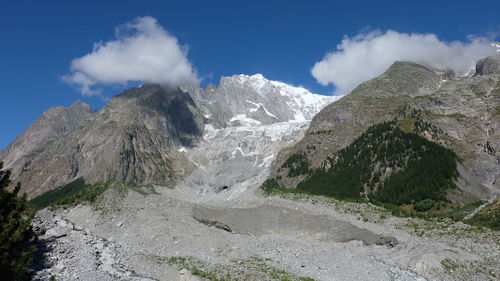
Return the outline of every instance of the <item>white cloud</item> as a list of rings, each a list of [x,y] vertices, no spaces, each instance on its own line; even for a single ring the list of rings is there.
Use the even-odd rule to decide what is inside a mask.
[[[442,41],[434,34],[410,34],[389,30],[385,33],[377,30],[366,33],[361,33],[351,38],[346,36],[333,52],[329,53],[320,61],[315,64],[311,72],[318,82],[323,85],[334,84],[336,88],[336,94],[346,94],[356,87],[359,83],[373,78],[381,74],[395,61],[410,61],[433,67],[444,69],[450,69],[458,73],[465,73],[474,68],[476,61],[481,58],[494,54],[495,50],[487,39],[478,37],[470,37],[467,42],[454,41],[450,42]]]
[[[187,48],[178,44],[177,38],[170,34],[158,24],[155,18],[147,16],[137,18],[133,21],[116,28],[116,39],[111,41],[95,43],[92,52],[71,62],[70,73],[63,77],[64,81],[76,85],[83,95],[98,95],[101,90],[95,87],[96,85],[113,84],[121,84],[136,81],[162,84],[168,87],[175,87],[185,84],[197,84],[199,80],[196,71],[187,57]]]

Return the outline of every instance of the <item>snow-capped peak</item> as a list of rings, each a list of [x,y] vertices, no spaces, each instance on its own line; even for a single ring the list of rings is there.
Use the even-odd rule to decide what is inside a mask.
[[[263,95],[278,94],[283,97],[285,102],[293,112],[295,122],[296,121],[300,121],[309,120],[326,105],[338,99],[339,97],[314,94],[302,87],[292,86],[283,82],[270,80],[266,79],[262,74],[258,73],[253,75],[248,75],[242,74],[233,76],[237,81],[254,89]],[[268,91],[265,91],[266,86]]]
[[[289,85],[285,83],[277,81],[270,81],[273,86],[278,90],[279,94],[287,98],[286,100],[289,107],[293,109],[296,122],[297,121],[310,120],[320,110],[325,106],[334,101],[340,97],[334,96],[329,96],[314,94],[302,87],[298,87]]]
[[[269,82],[262,74],[256,73],[258,74],[251,75],[247,75],[243,74],[231,76],[237,81],[242,84],[245,84],[255,89],[261,89],[265,87]]]
[[[492,46],[496,48],[496,52],[499,53],[500,53],[500,42],[495,42],[491,43]]]
[[[206,110],[206,114],[210,114],[214,117],[210,118],[214,123],[225,124],[229,126],[251,126],[259,124],[263,125],[289,121],[304,121],[309,120],[324,107],[338,98],[334,97],[314,94],[302,87],[292,86],[282,82],[269,80],[260,73],[252,75],[241,74],[221,78],[219,87],[212,88],[204,94],[195,96],[198,101]]]

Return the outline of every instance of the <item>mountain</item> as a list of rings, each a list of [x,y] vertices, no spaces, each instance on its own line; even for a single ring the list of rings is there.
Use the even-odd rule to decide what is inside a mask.
[[[210,85],[205,89],[197,88],[185,89],[192,94],[194,99],[205,114],[206,118],[217,128],[221,128],[229,126],[250,125],[262,125],[288,121],[302,121],[311,120],[314,115],[326,104],[334,101],[336,97],[313,94],[301,87],[294,87],[284,83],[269,80],[260,74],[256,74],[251,76],[245,75],[236,75],[229,77],[221,77],[219,86]]]
[[[73,183],[43,194],[36,202],[65,204],[63,208],[39,210],[32,228],[39,234],[41,265],[35,268],[35,280],[49,280],[53,275],[62,280],[194,280],[205,276],[212,279],[257,280],[331,280],[332,276],[340,280],[351,280],[353,275],[365,280],[491,280],[500,275],[496,262],[499,250],[497,231],[474,227],[467,223],[498,229],[498,199],[458,207],[450,214],[454,219],[420,219],[416,217],[399,217],[402,209],[414,207],[417,211],[448,212],[447,202],[489,197],[496,189],[500,84],[496,58],[488,58],[478,63],[476,74],[469,77],[456,78],[453,73],[406,62],[397,62],[381,76],[363,84],[350,94],[328,105],[333,98],[317,96],[299,88],[268,80],[259,75],[223,77],[219,86],[189,87],[170,91],[158,85],[144,85],[115,96],[101,110],[87,112],[59,130],[44,119],[2,153],[3,158],[23,160],[9,162],[32,197],[59,184]],[[405,206],[399,208],[295,194],[300,191],[359,200],[372,199]],[[291,188],[294,181],[298,190],[287,190],[279,196],[264,196],[259,187],[279,184]],[[28,137],[47,127],[50,133],[35,142]],[[31,143],[36,154],[29,153],[19,144]],[[28,170],[22,171],[25,161],[31,161]],[[148,183],[172,187],[143,186]],[[93,184],[85,186],[80,177]],[[467,214],[462,222],[454,222]]]
[[[42,128],[47,127],[46,113],[24,134],[22,135],[0,155],[5,162],[7,168],[11,169],[16,180],[21,182],[25,191],[32,195],[38,194],[81,177],[88,182],[104,181],[109,179],[137,183],[167,183],[182,176],[182,169],[173,160],[172,151],[174,147],[181,145],[190,145],[203,134],[203,119],[190,96],[180,91],[167,91],[157,85],[146,85],[140,88],[131,89],[112,98],[108,104],[99,111],[83,115],[72,106],[67,109],[64,117],[71,116],[70,120],[82,117],[72,124],[71,130],[61,131],[49,141],[37,142],[31,150],[23,150],[23,146],[19,145],[28,142]],[[11,155],[15,151],[19,156],[15,160]],[[50,121],[57,123],[61,118]],[[50,108],[47,113],[54,112]]]
[[[295,187],[310,176],[310,172],[300,173],[290,173],[291,167],[286,166],[297,155],[301,155],[311,171],[328,165],[328,158],[338,156],[338,151],[348,146],[371,126],[396,119],[400,127],[412,133],[416,133],[455,152],[460,160],[457,168],[460,175],[457,180],[457,184],[461,189],[449,191],[448,198],[461,201],[485,199],[495,195],[499,189],[500,168],[497,163],[498,151],[500,140],[498,130],[500,118],[500,55],[481,59],[477,64],[475,74],[467,77],[455,78],[452,72],[433,69],[409,62],[395,62],[383,75],[361,84],[349,94],[320,111],[313,119],[303,139],[292,147],[283,149],[271,167],[271,179],[275,179],[279,185],[286,187]],[[423,124],[418,129],[415,124]]]
[[[261,132],[250,145],[227,141],[232,144],[219,148],[226,151],[230,147],[246,150],[255,146],[263,132],[278,130],[278,137],[272,137],[272,149],[267,149],[265,155],[253,153],[261,161],[265,158],[270,165],[269,156],[280,148],[278,144],[292,140],[280,135],[297,130],[303,132],[308,119],[334,98],[313,94],[302,88],[290,86],[284,83],[267,80],[260,73],[252,76],[240,75],[222,78],[219,86],[210,85],[205,89],[195,87],[171,90],[152,84],[130,89],[114,97],[100,110],[92,111],[88,105],[78,102],[69,107],[58,107],[47,110],[31,127],[0,153],[0,157],[5,163],[6,168],[12,170],[14,179],[22,183],[22,190],[32,197],[81,177],[88,183],[114,180],[136,184],[159,184],[172,186],[200,167],[198,163],[219,161],[221,154],[208,154],[215,159],[206,157],[206,148],[217,146],[206,140],[208,135],[214,134],[224,136],[233,134],[230,139],[239,138],[246,141],[240,133],[246,130],[250,134]],[[298,121],[288,129],[272,129],[265,127],[285,121]],[[253,172],[259,174],[264,166]],[[193,151],[200,151],[194,155],[189,155]],[[223,141],[218,137],[212,141]],[[247,129],[230,129],[242,127]]]

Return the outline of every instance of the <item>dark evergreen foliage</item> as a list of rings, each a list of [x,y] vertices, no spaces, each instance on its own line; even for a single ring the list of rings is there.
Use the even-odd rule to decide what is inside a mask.
[[[470,219],[464,221],[469,224],[483,227],[487,227],[500,232],[500,199],[497,199],[494,203],[488,205],[478,213]]]
[[[473,218],[466,221],[465,222],[472,225],[491,228],[492,229],[498,231],[500,231],[500,212],[496,210],[495,214],[494,212],[489,213],[479,214],[473,217]]]
[[[434,200],[430,199],[426,199],[421,201],[420,201],[415,204],[415,209],[420,212],[425,212],[429,210],[434,206],[436,202]]]
[[[102,194],[111,187],[127,189],[133,187],[121,182],[111,181],[95,183],[96,184],[85,184],[84,180],[80,178],[63,186],[56,188],[55,190],[49,191],[32,200],[32,204],[41,208],[48,206],[75,206],[82,203],[89,202],[93,202]],[[136,191],[140,192],[142,191],[138,190]]]
[[[292,154],[284,163],[281,168],[288,168],[288,176],[291,177],[295,177],[301,175],[310,173],[309,172],[309,162],[306,155],[303,153],[295,153],[297,154]]]
[[[312,171],[307,179],[299,184],[297,188],[311,193],[342,198],[359,198],[368,195],[372,200],[399,205],[413,203],[427,199],[431,199],[436,201],[445,200],[445,190],[454,187],[454,180],[458,174],[456,165],[457,157],[454,152],[424,138],[414,133],[406,133],[398,127],[395,119],[394,121],[381,123],[371,127],[348,146],[329,158],[323,169]]]
[[[83,189],[85,186],[85,182],[83,178],[79,178],[63,186],[58,187],[55,189],[46,192],[36,197],[30,201],[34,206],[41,209],[46,207],[58,201],[69,197]]]
[[[10,171],[3,171],[3,162],[0,162],[0,278],[7,281],[16,280],[31,280],[32,276],[29,272],[30,267],[33,261],[33,254],[35,250],[34,234],[31,227],[31,222],[33,215],[29,209],[26,194],[19,197],[20,184],[18,183],[12,192],[6,190],[11,183],[10,178]]]
[[[338,167],[333,173],[330,171],[317,171],[308,179],[298,184],[297,188],[309,193],[330,196],[343,199],[348,198],[360,198],[360,194],[362,187],[360,171],[353,167],[346,166],[344,167]],[[326,187],[332,187],[330,188],[324,188]]]

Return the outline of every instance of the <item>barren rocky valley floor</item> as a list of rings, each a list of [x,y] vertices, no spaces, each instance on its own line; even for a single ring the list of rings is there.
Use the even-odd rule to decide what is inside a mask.
[[[110,193],[94,205],[83,205],[70,209],[53,212],[46,210],[39,212],[37,225],[47,229],[42,237],[50,250],[45,253],[49,267],[38,272],[36,276],[37,280],[48,280],[51,275],[58,280],[207,280],[203,276],[211,280],[497,280],[500,273],[498,266],[500,247],[497,232],[449,221],[426,221],[418,219],[393,217],[381,208],[365,204],[349,203],[318,197],[275,198],[261,198],[257,196],[252,200],[198,204],[180,200],[175,190],[156,187],[156,193],[147,195],[132,191],[122,198]],[[219,208],[229,227],[237,221],[247,225],[248,233],[227,230],[215,225],[208,226],[195,219],[193,211],[202,208]],[[360,240],[370,235],[391,237],[389,244],[386,239],[379,244]],[[254,224],[252,220],[270,217],[272,224]],[[301,216],[321,216],[316,220],[301,220]],[[235,212],[233,208],[247,209],[247,214]],[[284,214],[294,214],[290,218]]]

